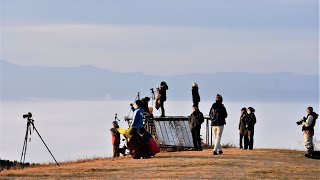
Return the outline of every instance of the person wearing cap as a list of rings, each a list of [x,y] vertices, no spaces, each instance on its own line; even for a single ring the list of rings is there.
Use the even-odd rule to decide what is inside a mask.
[[[246,118],[246,132],[244,138],[244,148],[245,150],[249,148],[249,150],[253,150],[254,134],[254,127],[256,123],[256,117],[254,113],[255,113],[255,109],[251,107],[248,107],[247,110],[247,114],[248,114]]]
[[[198,107],[199,107],[200,98],[198,84],[195,82],[193,82],[192,85],[192,92],[193,106]]]
[[[222,96],[219,94],[217,94],[216,99],[216,101],[212,106],[209,113],[209,116],[211,120],[212,131],[214,134],[215,140],[214,144],[213,155],[223,154],[221,143],[221,139],[224,128],[224,126],[226,123],[225,119],[226,119],[228,115],[226,109],[224,105],[222,104],[223,100]]]
[[[112,133],[112,139],[113,151],[113,155],[114,159],[115,157],[119,157],[120,155],[119,149],[120,143],[120,133],[116,130],[120,127],[119,126],[117,121],[113,121],[113,128],[110,129],[111,135]]]
[[[131,109],[133,112],[133,120],[131,126],[131,128],[135,128],[139,130],[140,128],[144,127],[143,122],[144,114],[144,110],[142,109],[142,105],[143,105],[141,100],[136,100],[135,105],[131,104],[130,103]]]

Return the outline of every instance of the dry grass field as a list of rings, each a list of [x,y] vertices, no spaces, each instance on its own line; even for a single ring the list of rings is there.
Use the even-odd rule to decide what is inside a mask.
[[[114,159],[106,158],[76,161],[63,163],[59,166],[52,164],[26,168],[23,170],[5,170],[0,173],[0,179],[81,179],[265,179],[320,179],[320,160],[310,159],[304,157],[304,152],[300,151],[276,149],[255,149],[251,151],[234,148],[224,149],[224,155],[213,156],[211,150],[198,151],[170,152],[163,152],[158,154],[155,158],[135,160],[127,156]]]

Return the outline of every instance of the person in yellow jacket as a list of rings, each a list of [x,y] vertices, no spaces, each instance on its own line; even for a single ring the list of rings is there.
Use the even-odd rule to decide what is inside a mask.
[[[130,136],[131,138],[130,132],[132,128],[130,127],[128,128],[117,128],[117,131],[121,134],[123,134],[126,138],[128,143],[130,139]]]

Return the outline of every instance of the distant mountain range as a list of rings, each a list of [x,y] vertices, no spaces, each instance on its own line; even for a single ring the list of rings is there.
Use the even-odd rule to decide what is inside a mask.
[[[196,81],[199,85],[199,90],[202,101],[208,100],[212,101],[217,93],[222,94],[225,100],[232,101],[306,101],[319,102],[319,75],[306,75],[290,73],[259,74],[241,73],[232,73],[194,74],[190,74],[171,76],[157,76],[147,75],[140,73],[120,73],[94,67],[90,66],[66,67],[55,67],[23,66],[14,64],[1,60],[0,63],[0,92],[2,101],[20,101],[40,99],[86,100],[104,100],[108,99],[119,100],[124,100],[135,99],[137,92],[141,92],[141,96],[150,96],[150,88],[153,88],[162,81],[166,81],[169,87],[168,96],[168,100],[191,100],[191,87],[192,81]]]

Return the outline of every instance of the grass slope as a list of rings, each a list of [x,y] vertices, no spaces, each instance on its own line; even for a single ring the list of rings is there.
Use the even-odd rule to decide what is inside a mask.
[[[62,163],[59,167],[54,165],[45,165],[27,168],[23,170],[5,170],[0,173],[0,179],[24,178],[36,179],[34,178],[45,179],[68,179],[72,178],[91,179],[176,179],[197,179],[201,178],[210,179],[259,179],[263,178],[274,179],[320,179],[320,160],[308,159],[304,157],[304,152],[300,151],[276,149],[256,149],[252,151],[247,151],[234,148],[224,149],[224,155],[213,156],[211,150],[205,150],[201,152],[186,151],[184,152],[165,152],[158,154],[155,158],[135,160],[128,157],[123,157],[115,159],[96,159]]]

